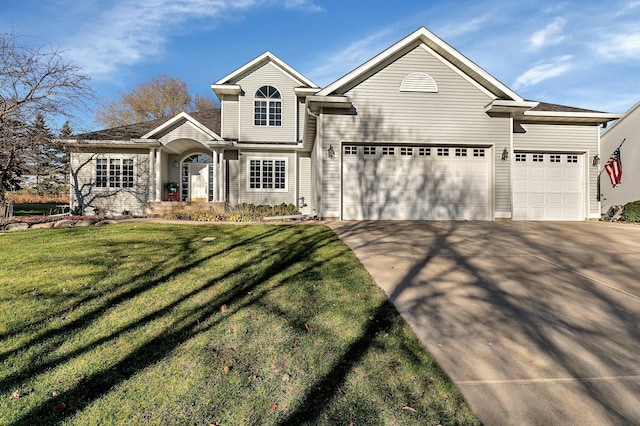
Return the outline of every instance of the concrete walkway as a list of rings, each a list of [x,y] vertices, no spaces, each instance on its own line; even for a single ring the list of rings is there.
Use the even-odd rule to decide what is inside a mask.
[[[457,385],[483,423],[489,425],[567,425],[640,424],[640,226],[594,222],[593,223],[505,222],[334,222],[329,224],[353,250],[443,368]]]

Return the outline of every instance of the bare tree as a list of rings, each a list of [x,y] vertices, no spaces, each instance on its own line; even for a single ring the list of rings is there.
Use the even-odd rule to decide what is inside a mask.
[[[192,99],[186,82],[177,77],[170,77],[164,74],[158,77],[152,77],[149,82],[138,84],[134,89],[120,94],[120,99],[112,102],[107,102],[95,111],[95,122],[107,127],[116,127],[150,120],[170,117],[184,111],[188,112],[199,110],[217,108],[213,100],[197,95]]]
[[[205,97],[198,94],[196,94],[194,98],[194,111],[199,111],[210,110],[219,108],[217,104],[210,98]]]
[[[0,33],[0,203],[4,203],[6,190],[12,188],[16,179],[25,169],[25,157],[30,150],[29,136],[32,124],[39,113],[48,118],[59,116],[70,116],[78,107],[85,106],[87,101],[92,97],[92,92],[88,84],[89,78],[81,72],[80,68],[63,59],[63,52],[48,45],[33,48],[19,43],[19,37],[11,33]]]

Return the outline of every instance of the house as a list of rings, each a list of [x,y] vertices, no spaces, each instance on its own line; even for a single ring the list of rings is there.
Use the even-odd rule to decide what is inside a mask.
[[[211,87],[220,100],[221,112],[182,113],[173,118],[85,134],[72,141],[72,206],[96,207],[105,211],[142,213],[144,205],[172,198],[164,189],[165,182],[178,181],[180,201],[198,201],[263,204],[296,203],[302,213],[323,218],[360,219],[493,220],[500,217],[521,220],[584,220],[601,216],[596,187],[598,171],[590,159],[600,154],[600,125],[620,116],[524,99],[425,28],[421,28],[322,89],[268,51],[215,82]]]
[[[640,102],[638,102],[617,121],[607,128],[601,135],[601,143],[602,163],[600,166],[602,171],[600,186],[602,207],[605,212],[611,205],[623,205],[629,202],[640,200]],[[622,180],[618,186],[614,187],[603,167],[620,145],[620,160],[622,164]]]

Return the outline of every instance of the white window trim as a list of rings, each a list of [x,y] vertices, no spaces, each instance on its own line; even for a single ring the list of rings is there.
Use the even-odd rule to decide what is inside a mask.
[[[246,161],[246,192],[251,192],[272,193],[270,192],[281,193],[288,192],[288,183],[290,175],[288,161],[288,157],[264,157],[248,157]],[[276,188],[250,188],[251,166],[251,160],[260,161],[260,169],[261,173],[260,177],[262,178],[262,161],[285,161],[285,177],[284,181],[285,187],[276,189]],[[262,180],[261,178],[260,183],[262,186]],[[275,168],[274,171],[275,174]]]

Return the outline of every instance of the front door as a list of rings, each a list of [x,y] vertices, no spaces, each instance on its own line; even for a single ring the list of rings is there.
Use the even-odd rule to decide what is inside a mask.
[[[190,185],[191,201],[208,201],[208,184],[209,172],[208,174],[209,165],[201,163],[190,163],[189,167]]]

